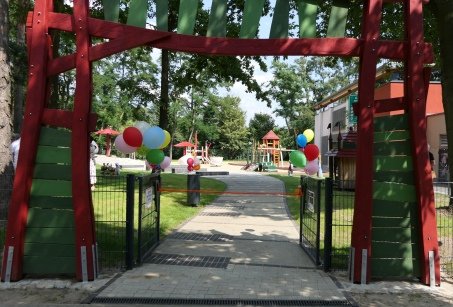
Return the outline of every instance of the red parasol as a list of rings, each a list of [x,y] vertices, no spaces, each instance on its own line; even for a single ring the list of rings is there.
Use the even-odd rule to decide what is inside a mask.
[[[102,129],[95,132],[95,134],[104,135],[106,135],[106,156],[110,156],[111,152],[111,135],[118,135],[121,133],[118,131],[114,130],[110,127],[107,128],[103,129]]]
[[[179,143],[175,145],[173,146],[175,147],[196,147],[195,145],[187,141],[184,141]]]

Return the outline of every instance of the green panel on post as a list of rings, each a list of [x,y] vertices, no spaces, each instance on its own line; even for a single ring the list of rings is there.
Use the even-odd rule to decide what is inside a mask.
[[[381,242],[373,242],[373,259],[380,258],[413,258],[413,243],[408,242],[408,243]]]
[[[72,244],[56,244],[34,243],[24,243],[24,256],[36,256],[57,257],[75,257],[75,246]]]
[[[270,31],[269,38],[288,38],[289,18],[289,1],[285,0],[277,0],[274,10],[274,14],[272,22]]]
[[[68,130],[58,129],[45,127],[41,127],[40,135],[39,144],[45,146],[67,147],[71,147],[71,132]]]
[[[58,227],[74,227],[74,212],[71,210],[53,209],[31,208],[29,210],[27,222],[27,227],[49,227],[53,228]]]
[[[412,157],[408,156],[395,156],[391,157],[387,156],[375,156],[374,159],[374,170],[377,171],[393,171],[397,170],[404,171],[412,171],[413,169]]]
[[[373,216],[373,227],[410,227],[410,226],[415,224],[417,220],[418,219],[414,216],[408,217],[395,217],[377,216]]]
[[[402,114],[404,115],[385,116],[381,117],[375,117],[374,122],[374,128],[375,132],[393,131],[400,130],[408,130],[409,128],[407,115]]]
[[[104,19],[108,21],[117,22],[118,22],[119,16],[119,8],[120,0],[103,0],[104,15]]]
[[[31,195],[46,196],[72,196],[72,181],[53,180],[37,179],[33,179],[32,184],[31,191]]]
[[[299,34],[300,38],[311,38],[316,37],[316,21],[318,6],[316,0],[297,0],[296,2],[298,7],[299,19]]]
[[[226,37],[227,5],[227,0],[213,0],[209,18],[209,23],[207,31],[207,37]]]
[[[57,163],[62,164],[71,164],[72,159],[71,158],[71,148],[60,147],[42,146],[38,146],[37,154],[35,163],[41,163],[45,164],[48,163],[53,164]]]
[[[414,184],[414,175],[412,171],[402,171],[395,170],[391,171],[377,171],[374,173],[373,180],[377,181],[386,182],[402,183],[411,185]]]
[[[54,180],[58,179],[63,180],[72,180],[72,168],[70,165],[56,164],[36,164],[34,169],[34,173],[33,178],[36,179],[49,179]]]
[[[259,23],[263,10],[265,0],[246,0],[245,5],[243,16],[243,20],[239,36],[241,38],[249,38],[247,39],[255,38],[259,27]]]
[[[148,1],[146,0],[131,0],[130,4],[129,5],[129,10],[128,15],[127,24],[133,26],[145,28],[146,27],[146,23],[148,6]]]
[[[404,243],[408,243],[412,242],[412,237],[417,235],[415,229],[410,227],[405,228],[393,227],[372,227],[372,240],[375,242],[380,241],[385,242]]]
[[[75,236],[74,228],[41,228],[39,227],[35,228],[31,227],[27,227],[26,231],[25,240],[26,243],[35,243],[58,244],[74,244]]]
[[[378,259],[371,258],[372,268],[371,273],[373,277],[415,277],[419,276],[419,271],[418,260],[410,258],[394,259],[384,259],[376,258]]]
[[[410,139],[410,132],[407,130],[398,130],[400,131],[396,131],[378,132],[374,133],[374,143],[386,142],[387,141],[408,140]]]
[[[23,270],[25,274],[71,274],[71,275],[75,274],[75,257],[59,257],[37,256],[24,256],[23,263]]]
[[[399,155],[403,155],[410,156],[412,153],[411,147],[411,143],[407,140],[402,140],[404,141],[397,141],[385,142],[375,143],[374,146],[374,154],[380,156],[378,155],[392,156]]]
[[[63,209],[72,209],[73,207],[72,197],[59,197],[47,196],[31,195],[30,198],[29,208],[47,208],[52,209],[50,208]]]
[[[416,193],[415,186],[411,185],[402,184],[389,182],[379,182],[373,181],[373,199],[387,200],[390,201],[412,202],[416,202]]]
[[[198,0],[180,0],[179,12],[178,19],[178,24],[177,33],[180,34],[191,35],[193,34],[196,18],[198,7]]]
[[[372,212],[373,216],[401,217],[415,216],[416,212],[416,202],[401,202],[391,201],[377,200],[373,200],[373,208]]]
[[[343,0],[334,0],[332,6],[329,21],[327,33],[327,37],[345,37],[345,32],[348,12],[348,8],[350,4],[349,1]]]
[[[168,4],[168,0],[156,0],[156,17],[157,21],[156,22],[157,30],[162,31],[168,31],[168,17],[169,11]]]

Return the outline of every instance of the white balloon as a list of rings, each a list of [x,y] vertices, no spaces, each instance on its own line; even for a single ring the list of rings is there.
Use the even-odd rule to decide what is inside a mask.
[[[147,123],[143,121],[140,121],[136,122],[134,126],[138,129],[139,129],[143,137],[145,131],[151,127],[150,124]]]

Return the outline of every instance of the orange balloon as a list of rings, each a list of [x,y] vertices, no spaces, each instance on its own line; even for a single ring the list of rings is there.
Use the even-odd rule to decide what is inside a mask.
[[[195,170],[200,170],[201,166],[200,168],[200,165],[194,165],[193,168]]]

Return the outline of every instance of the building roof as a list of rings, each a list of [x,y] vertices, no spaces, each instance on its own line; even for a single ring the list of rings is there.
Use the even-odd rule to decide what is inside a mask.
[[[271,130],[261,139],[264,140],[279,140],[280,138]]]
[[[358,80],[345,87],[333,94],[324,99],[320,102],[314,105],[314,110],[318,110],[325,107],[351,94],[352,93],[357,92],[358,88]],[[398,70],[397,68],[393,67],[385,66],[381,66],[376,72],[376,80],[378,80],[387,77],[392,73]]]

